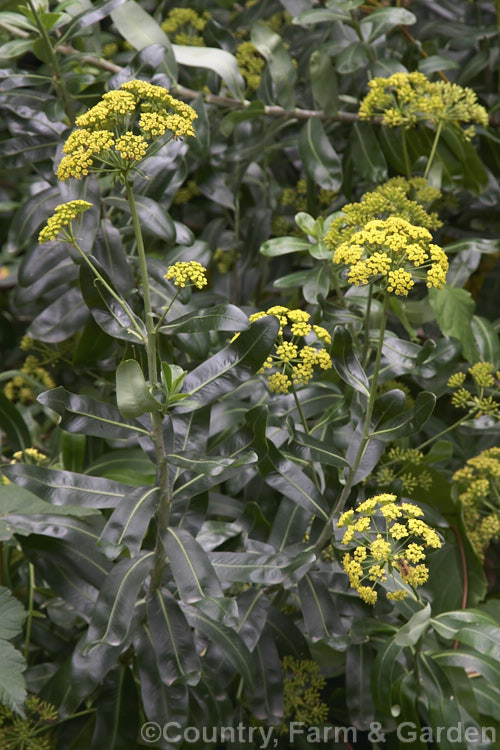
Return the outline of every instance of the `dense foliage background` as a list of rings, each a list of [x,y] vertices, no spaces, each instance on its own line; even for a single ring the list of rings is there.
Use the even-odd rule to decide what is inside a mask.
[[[499,337],[500,7],[491,2],[257,0],[180,3],[127,0],[5,2],[0,3],[0,133],[3,157],[0,170],[0,344],[2,351],[0,410],[2,481],[0,488],[0,747],[117,750],[135,747],[208,747],[208,741],[162,739],[144,731],[145,722],[195,728],[243,726],[269,730],[280,747],[399,748],[398,723],[409,722],[417,731],[412,747],[432,747],[427,727],[490,728],[479,741],[443,736],[434,747],[494,750],[500,700],[500,562]],[[172,139],[126,174],[91,171],[87,179],[62,181],[55,175],[76,118],[106,93],[135,78],[160,86],[195,109],[195,137]],[[346,573],[340,512],[382,492],[418,507],[442,545],[425,544],[429,580],[417,589],[404,582],[406,560],[392,552],[392,572],[409,596],[387,601],[391,581],[378,580],[375,606],[362,601]],[[352,228],[397,215],[429,229],[450,260],[444,289],[416,285],[408,295],[388,293],[379,278],[358,286],[333,256],[339,244],[331,227],[345,231],[349,203],[355,204]],[[433,83],[449,81],[472,89],[489,116],[464,136],[468,123],[458,110],[418,115],[408,128],[388,126],[378,111],[366,120],[357,115],[371,79],[418,71]],[[317,367],[313,378],[272,391],[263,365],[274,354],[279,325],[273,312],[250,324],[247,316],[278,306],[306,314],[333,366]],[[37,237],[57,206],[79,198],[93,204],[75,230],[81,253],[62,237],[41,245]],[[164,275],[176,262],[197,261],[207,269],[208,285],[180,289]],[[328,741],[288,732],[291,723],[333,728]],[[364,214],[361,200],[382,185],[389,202]],[[151,372],[151,325],[168,309],[155,334],[159,380]],[[259,746],[246,734],[212,746],[238,748]],[[141,266],[143,234],[147,267]]]

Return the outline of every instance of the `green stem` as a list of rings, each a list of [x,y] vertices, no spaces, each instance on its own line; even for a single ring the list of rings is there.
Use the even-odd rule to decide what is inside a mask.
[[[35,572],[33,563],[29,563],[28,567],[29,569],[29,585],[28,608],[28,614],[26,624],[26,636],[24,650],[24,659],[27,664],[28,662],[29,651],[33,613],[33,607],[35,584]]]
[[[407,180],[411,178],[411,168],[408,151],[406,137],[405,129],[403,127],[402,132],[402,143],[405,166]]]
[[[146,256],[140,223],[131,183],[126,179],[125,184],[127,197],[131,213],[137,247],[144,302],[144,308],[146,321],[147,339],[146,344],[148,363],[149,380],[152,388],[158,386],[157,377],[157,362],[155,325],[152,315],[152,310],[148,270],[146,260]]]
[[[384,297],[379,337],[377,347],[376,356],[369,397],[366,409],[362,433],[357,451],[355,456],[345,485],[340,495],[339,500],[330,514],[321,533],[316,542],[315,546],[320,550],[331,537],[333,519],[335,514],[342,511],[352,488],[356,474],[358,470],[367,445],[370,439],[371,420],[377,393],[377,386],[381,360],[385,329],[386,326],[389,298],[388,292],[384,292]]]
[[[155,558],[150,585],[150,593],[160,587],[162,576],[166,563],[166,554],[163,542],[163,534],[168,529],[172,502],[172,490],[168,470],[168,461],[163,432],[163,418],[161,413],[155,412],[150,414],[152,423],[152,437],[156,456],[157,474],[156,481],[160,491],[156,515],[156,531]],[[157,350],[156,342],[157,330],[152,315],[151,295],[144,243],[134,195],[131,182],[125,177],[126,192],[132,218],[138,255],[143,295],[147,335],[145,343],[147,355],[149,380],[152,388],[158,387]]]
[[[434,159],[437,147],[439,141],[443,126],[443,122],[440,121],[437,128],[429,158],[424,174],[424,178],[427,179],[431,167]]]
[[[364,340],[363,344],[362,357],[363,367],[366,367],[368,361],[369,341],[370,319],[371,307],[373,292],[373,284],[370,283],[367,303],[367,307],[365,315],[364,326]]]
[[[303,427],[306,435],[310,434],[304,414],[294,385],[292,382],[292,392],[300,418]]]
[[[424,442],[417,446],[416,450],[420,450],[441,437],[450,431],[456,428],[472,415],[470,411],[468,413],[455,422],[451,425],[440,432],[437,435],[433,436]]]
[[[67,234],[66,236],[71,245],[76,249],[87,264],[95,276],[102,284],[108,292],[123,309],[130,321],[132,327],[135,331],[138,338],[142,343],[145,343],[143,333],[133,316],[130,314],[130,310],[125,302],[114,290],[107,282],[99,271],[90,260],[84,251],[80,247],[73,235]]]
[[[66,87],[64,78],[61,71],[58,60],[53,48],[51,40],[34,4],[32,0],[28,0],[28,3],[40,33],[41,37],[45,41],[46,50],[50,60],[50,65],[53,70],[53,76],[54,86],[58,95],[63,100],[65,111],[70,121],[70,124],[73,125],[75,120],[75,112],[73,100]]]

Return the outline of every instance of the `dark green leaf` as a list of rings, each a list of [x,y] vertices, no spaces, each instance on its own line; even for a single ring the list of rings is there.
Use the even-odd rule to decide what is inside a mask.
[[[360,24],[363,31],[367,36],[367,40],[372,41],[396,26],[401,25],[405,26],[415,24],[417,20],[416,16],[411,12],[404,8],[387,7],[385,8],[377,8],[363,19]]]
[[[345,635],[345,630],[342,625],[337,608],[327,586],[319,575],[312,572],[306,574],[298,583],[298,592],[306,629],[312,641],[323,640],[331,642],[338,650],[343,650],[350,644]]]
[[[427,602],[426,606],[414,614],[404,626],[400,628],[395,637],[394,641],[397,645],[405,647],[414,646],[427,630],[429,626],[431,614],[431,607]]]
[[[294,237],[290,237],[280,237],[271,239],[264,242],[259,251],[264,255],[270,257],[274,257],[302,251],[309,251],[311,244],[305,239]]]
[[[459,702],[453,693],[453,689],[446,675],[434,658],[422,653],[419,658],[422,679],[428,703],[431,727],[435,730],[439,727],[453,727],[458,726],[461,720],[461,715]],[[460,750],[467,750],[467,745],[462,741],[449,741],[447,737],[440,736],[440,749],[449,750],[456,748]]]
[[[328,190],[339,191],[342,181],[342,171],[341,162],[327,136],[320,120],[316,118],[310,118],[301,129],[299,140],[299,149],[305,172],[309,177],[321,187]]]
[[[333,337],[333,342],[331,354],[334,367],[340,377],[347,383],[366,396],[369,396],[369,381],[354,351],[352,338],[350,333],[346,327],[340,326],[336,326]]]
[[[254,664],[249,651],[240,637],[235,631],[219,623],[215,622],[194,606],[183,604],[182,608],[191,626],[196,628],[217,645],[224,656],[232,665],[236,671],[243,679],[247,689],[251,690],[253,686],[254,674]]]
[[[185,46],[174,44],[172,47],[177,63],[181,66],[200,68],[206,68],[215,72],[222,79],[236,99],[243,99],[242,92],[244,88],[244,81],[239,71],[235,57],[229,52],[224,49],[212,47],[202,47]]]
[[[144,323],[133,311],[125,300],[118,301],[117,299],[87,265],[82,265],[80,269],[80,287],[85,302],[95,321],[109,336],[134,343],[141,342],[146,333]],[[90,256],[91,261],[97,266],[95,259]]]
[[[157,656],[157,666],[163,683],[168,686],[179,682],[190,685],[196,685],[199,681],[201,674],[201,663],[196,651],[193,635],[184,615],[174,597],[166,590],[159,591],[157,589],[147,603],[147,610],[148,624],[152,640]]]
[[[88,312],[78,288],[69,288],[51,304],[46,307],[32,322],[28,329],[27,334],[37,340],[49,343],[57,343],[66,340],[82,328],[88,317]]]
[[[195,602],[207,596],[219,597],[223,596],[221,587],[215,571],[207,555],[199,544],[189,532],[184,529],[170,527],[164,537],[164,543],[171,567],[180,595],[185,602],[190,603]]]
[[[32,443],[29,431],[21,415],[11,401],[7,398],[3,392],[0,392],[0,430],[6,434],[13,451],[23,450],[30,447]]]
[[[299,569],[301,573],[312,566],[316,559],[316,554],[312,549],[308,549],[303,545],[297,545],[277,554],[270,554],[255,552],[209,552],[209,559],[220,580],[231,582],[249,582],[273,585],[283,582]]]
[[[313,51],[310,58],[309,65],[312,92],[315,100],[327,115],[335,115],[339,108],[338,93],[338,83],[335,69],[332,64],[330,57],[326,49],[321,48]]]
[[[71,432],[81,433],[101,437],[109,437],[117,439],[126,439],[134,434],[141,433],[149,435],[148,431],[142,428],[139,424],[123,418],[115,407],[88,397],[83,397],[70,393],[61,386],[41,394],[38,399],[44,406],[48,407],[62,416],[61,427]]]
[[[211,357],[205,362],[190,372],[186,377],[183,384],[183,392],[191,394],[202,404],[208,404],[226,393],[231,392],[238,385],[256,373],[270,352],[275,340],[279,326],[278,320],[273,316],[269,316],[254,322],[248,330],[242,332],[233,344]]]
[[[266,60],[272,80],[276,88],[277,99],[279,104],[287,109],[292,109],[295,104],[294,84],[297,76],[296,69],[280,35],[271,30],[269,26],[262,21],[257,21],[251,28],[251,41]]]
[[[87,644],[91,647],[101,643],[117,646],[123,643],[127,635],[134,611],[139,591],[154,562],[154,552],[148,552],[131,560],[125,559],[115,564],[102,585],[87,635]]]
[[[283,719],[284,715],[283,694],[283,679],[279,654],[270,631],[266,630],[255,647],[254,654],[256,669],[255,689],[250,698],[250,705],[252,713],[259,720]]]
[[[26,464],[14,464],[4,468],[4,473],[14,482],[43,500],[56,506],[65,505],[92,508],[115,508],[130,489],[128,485],[118,482],[68,471],[57,470]]]
[[[375,711],[371,694],[370,677],[373,664],[373,651],[368,644],[362,643],[350,646],[346,653],[346,693],[349,709],[349,715],[354,726],[361,730],[368,730],[375,717]]]
[[[477,348],[472,330],[471,323],[475,308],[475,303],[470,292],[445,285],[442,290],[429,289],[429,301],[435,313],[437,322],[443,334],[447,336],[455,336],[462,344],[464,357],[473,364],[478,358]]]
[[[121,664],[108,674],[98,693],[95,729],[92,739],[92,747],[96,750],[128,750],[135,741],[139,725],[139,711],[135,681],[132,672],[126,664]]]
[[[379,647],[373,668],[371,681],[373,698],[377,706],[387,714],[390,714],[392,703],[393,705],[392,690],[394,682],[394,671],[396,661],[403,647],[397,644],[393,638],[389,638],[383,645]]]
[[[205,309],[197,310],[175,319],[163,325],[160,330],[166,333],[192,333],[218,330],[225,331],[242,331],[249,327],[248,317],[235,305],[227,304],[219,304]]]
[[[116,556],[125,545],[132,556],[138,553],[152,517],[155,512],[160,491],[158,487],[140,486],[135,488],[122,498],[107,522],[100,537],[100,542],[105,549]]]
[[[500,340],[497,332],[493,324],[487,319],[481,316],[473,315],[471,319],[471,328],[478,351],[480,361],[485,361],[493,364],[495,370],[500,369]]]
[[[353,162],[361,177],[371,183],[376,183],[381,182],[387,179],[387,163],[379,144],[372,126],[366,123],[354,123],[352,127],[351,144]]]
[[[175,227],[172,219],[168,213],[154,200],[143,195],[135,195],[137,211],[141,225],[145,233],[162,239],[169,243],[174,243],[176,236]],[[110,196],[103,201],[107,204],[116,207],[126,213],[130,213],[130,206],[127,199],[119,196]],[[132,0],[127,0],[126,5],[122,7],[125,9]]]

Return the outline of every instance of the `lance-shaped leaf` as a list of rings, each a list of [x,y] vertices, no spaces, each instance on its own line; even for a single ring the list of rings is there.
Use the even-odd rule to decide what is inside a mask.
[[[211,620],[222,624],[234,630],[238,629],[239,616],[237,603],[233,597],[206,597],[196,603],[196,608],[208,616]]]
[[[283,497],[274,518],[270,534],[267,541],[278,550],[281,551],[289,545],[297,543],[303,539],[309,523],[310,515],[305,509],[298,505],[287,497]]]
[[[469,629],[479,629],[485,626],[487,627],[496,625],[495,620],[488,614],[478,609],[470,608],[466,610],[460,610],[443,613],[432,619],[430,624],[433,628],[441,637],[451,640],[456,638],[458,632],[464,628]]]
[[[454,693],[453,688],[447,676],[434,659],[425,654],[421,654],[419,660],[419,671],[428,704],[431,728],[435,730],[439,727],[456,727],[462,721],[461,706]],[[460,740],[449,741],[447,737],[440,736],[439,747],[445,750],[467,750],[467,744]]]
[[[251,409],[245,417],[254,434],[254,446],[259,456],[259,470],[266,483],[294,501],[311,514],[327,519],[329,511],[325,498],[321,495],[307,475],[291,461],[285,458],[272,442],[266,438],[267,417],[268,413],[267,407],[261,406]]]
[[[141,224],[145,232],[164,240],[169,243],[174,242],[176,234],[173,221],[169,214],[153,199],[143,195],[136,195],[135,198],[137,210]],[[111,196],[106,198],[104,202],[109,205],[116,207],[127,213],[131,213],[130,205],[126,198],[118,196]]]
[[[368,643],[353,644],[346,653],[346,667],[345,671],[346,685],[346,696],[348,701],[350,718],[355,727],[364,731],[368,730],[375,717],[375,712],[371,692],[370,679],[373,663],[373,651]]]
[[[152,517],[154,515],[160,492],[159,487],[139,486],[130,491],[120,502],[110,517],[100,536],[100,542],[108,554],[116,556],[126,545],[132,556],[138,553]]]
[[[415,613],[405,625],[399,629],[395,637],[395,643],[403,647],[414,646],[420,638],[427,630],[429,626],[431,614],[431,608],[428,602],[425,607]]]
[[[306,570],[312,566],[316,559],[316,554],[311,548],[307,548],[303,543],[287,549],[282,552],[272,555],[255,552],[215,552],[209,553],[209,558],[219,578],[224,581],[239,582],[249,581],[269,585],[281,583],[299,569]]]
[[[331,642],[339,650],[344,650],[349,644],[349,640],[345,636],[345,632],[331,594],[326,584],[318,574],[308,573],[299,581],[298,590],[303,615],[307,631],[312,641],[324,640]]]
[[[143,322],[133,311],[125,300],[120,297],[120,301],[114,296],[100,279],[96,277],[92,270],[86,265],[82,265],[80,269],[80,287],[84,300],[94,319],[101,329],[110,336],[137,344],[142,343],[146,336],[146,330]],[[112,289],[112,285],[107,275],[96,259],[91,256],[89,258]]]
[[[282,237],[270,239],[263,243],[260,249],[260,253],[268,257],[274,257],[302,251],[310,251],[311,245],[308,240],[301,238],[289,236],[284,236]]]
[[[222,597],[223,595],[219,581],[210,561],[203,549],[190,533],[183,529],[170,527],[164,535],[164,545],[180,595],[184,601],[190,603],[195,602],[207,596]]]
[[[416,23],[417,17],[411,12],[404,8],[377,8],[360,22],[360,26],[366,36],[368,41],[372,41],[394,27],[400,25],[412,25]]]
[[[53,302],[47,306],[43,310],[32,322],[27,330],[27,334],[37,340],[52,343],[63,341],[71,336],[82,328],[89,316],[80,292],[75,286],[65,291]]]
[[[235,460],[231,457],[224,458],[220,458],[208,456],[194,456],[192,452],[188,451],[168,454],[168,460],[171,465],[189,470],[194,475],[198,474],[201,475],[220,476],[227,468],[234,466],[237,468],[257,461],[257,455],[251,451],[239,456]]]
[[[338,191],[342,183],[342,167],[340,159],[327,136],[323,126],[319,118],[309,118],[302,128],[299,137],[299,150],[305,172],[310,179],[326,190]]]
[[[3,392],[0,392],[0,428],[7,436],[14,451],[22,450],[31,446],[31,437],[28,429],[22,417],[16,408]]]
[[[278,102],[285,108],[293,108],[295,103],[294,86],[297,75],[295,67],[280,35],[272,31],[272,29],[262,21],[258,21],[252,25],[251,34],[251,41],[267,62],[272,80],[275,85]]]
[[[126,418],[138,417],[148,412],[156,412],[162,410],[162,404],[156,400],[150,392],[147,386],[142,369],[138,361],[133,359],[129,359],[120,363],[117,369],[116,376],[116,393],[118,409],[121,414]]]
[[[237,630],[243,640],[250,651],[253,651],[256,644],[260,638],[267,620],[267,615],[271,603],[263,589],[250,588],[238,596],[237,602],[240,619]]]
[[[101,642],[111,645],[120,645],[126,638],[135,608],[138,593],[154,562],[154,552],[149,552],[131,560],[127,559],[122,560],[114,566],[104,582],[99,595],[87,636],[87,644],[91,646]]]
[[[184,65],[189,67],[206,68],[213,71],[220,76],[231,92],[234,97],[241,100],[243,97],[242,92],[244,88],[244,81],[239,71],[236,59],[231,53],[223,49],[215,47],[206,47],[200,48],[192,46],[188,46],[173,44],[172,47],[176,61],[180,66]]]
[[[173,596],[166,590],[156,590],[147,603],[147,611],[148,625],[157,658],[157,666],[163,683],[169,686],[178,682],[190,685],[197,685],[201,676],[201,663],[196,650],[193,635],[185,616]]]
[[[371,684],[372,686],[372,694],[376,705],[387,714],[390,714],[391,707],[393,702],[392,697],[392,689],[395,681],[393,676],[397,659],[402,650],[402,646],[398,645],[393,638],[389,638],[378,650],[372,672]]]
[[[333,343],[331,352],[333,365],[339,376],[347,383],[366,396],[369,396],[369,381],[354,351],[352,338],[348,329],[343,326],[337,326],[334,330]]]
[[[146,624],[136,635],[133,642],[140,685],[142,704],[147,719],[163,726],[174,717],[177,722],[182,726],[187,725],[188,702],[188,690],[186,685],[178,683],[167,687],[159,670],[158,657],[154,642],[149,628]]]
[[[456,667],[462,667],[471,671],[476,671],[489,681],[492,685],[496,686],[500,685],[500,665],[498,660],[482,653],[469,648],[467,649],[459,649],[441,652],[432,654],[432,659],[434,663],[445,666]]]
[[[74,541],[78,539],[80,543],[91,541],[95,543],[99,537],[99,533],[102,527],[102,516],[97,516],[87,509],[81,515],[93,514],[87,519],[83,520],[73,517],[78,514],[79,509],[67,505],[57,509],[47,504],[43,504],[48,506],[48,512],[40,512],[40,506],[36,507],[36,512],[23,514],[10,513],[4,516],[3,521],[14,533],[26,536],[33,533]]]
[[[254,652],[256,671],[255,689],[250,698],[250,705],[252,714],[261,720],[273,720],[283,719],[284,713],[283,690],[283,677],[279,654],[270,630],[266,629],[256,646]]]
[[[317,461],[324,465],[339,467],[347,467],[348,463],[346,459],[336,451],[334,447],[330,447],[328,443],[294,429],[294,442],[286,447],[294,453],[294,443],[298,446],[305,448],[308,455],[309,460]]]
[[[384,415],[380,418],[376,428],[370,435],[376,436],[377,440],[387,441],[409,436],[418,432],[431,416],[436,402],[436,398],[435,394],[425,391],[420,391],[417,396],[414,405],[409,409],[388,418]],[[392,392],[387,393],[389,394],[384,394],[387,400]]]
[[[248,318],[239,308],[234,305],[228,304],[219,304],[209,308],[197,310],[175,319],[162,326],[159,330],[166,333],[192,333],[218,330],[223,331],[242,331],[248,328],[249,324]]]
[[[351,153],[354,164],[361,177],[373,183],[381,182],[387,178],[387,163],[372,126],[366,123],[353,123],[351,134]]]
[[[43,393],[38,397],[38,401],[63,417],[59,425],[66,431],[86,434],[104,438],[127,439],[139,433],[149,435],[149,432],[133,421],[123,418],[114,406],[101,402],[89,397],[79,396],[68,392],[60,385],[59,387]]]
[[[9,479],[48,503],[58,506],[63,505],[70,505],[91,508],[114,508],[130,490],[130,486],[113,480],[81,474],[69,471],[57,470],[26,464],[14,464],[4,468],[4,473]]]
[[[119,665],[108,674],[99,690],[97,695],[95,728],[92,738],[92,748],[99,750],[124,750],[131,747],[135,741],[139,726],[139,710],[137,690],[133,674],[127,664],[119,663]]]
[[[241,638],[234,630],[214,621],[194,605],[181,603],[182,608],[191,626],[197,629],[217,645],[224,656],[232,665],[235,669],[236,673],[242,677],[247,688],[252,691],[254,678],[254,663],[251,654]]]
[[[256,373],[271,351],[279,328],[279,321],[273,316],[268,316],[254,322],[248,330],[242,332],[232,344],[215,355],[189,373],[184,380],[183,391],[190,394],[198,401],[203,404],[207,404],[227,393],[232,391],[238,386]]]

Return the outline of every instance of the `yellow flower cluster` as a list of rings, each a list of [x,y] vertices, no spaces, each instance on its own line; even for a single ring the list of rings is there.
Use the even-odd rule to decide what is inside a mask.
[[[92,204],[83,200],[76,200],[58,205],[55,209],[54,214],[48,219],[46,224],[39,235],[38,241],[41,244],[57,239],[64,227],[68,226],[78,217],[87,210],[92,207]]]
[[[28,404],[34,402],[35,396],[29,381],[22,375],[16,375],[12,380],[8,381],[4,388],[4,395],[11,401],[16,402],[18,401],[24,404]],[[21,368],[21,372],[37,381],[47,389],[51,389],[56,387],[54,380],[46,369],[42,367],[39,360],[35,356],[29,355]]]
[[[13,459],[10,463],[27,463],[39,465],[43,463],[47,459],[47,455],[41,452],[35,448],[26,448],[26,449],[18,451],[13,454]]]
[[[176,205],[180,205],[184,204],[188,202],[194,197],[200,195],[200,191],[197,183],[193,180],[188,180],[187,184],[179,189],[174,197],[173,202]]]
[[[148,145],[143,136],[127,132],[116,140],[115,148],[123,159],[131,161],[129,160],[141,161],[144,157],[148,149]]]
[[[368,119],[375,115],[382,115],[382,123],[390,127],[399,127],[410,128],[423,121],[429,122],[435,126],[441,123],[451,122],[456,123],[476,123],[488,126],[488,115],[486,109],[477,103],[477,97],[474,91],[446,81],[430,82],[424,74],[418,72],[406,73],[398,72],[387,78],[375,78],[369,81],[370,91],[363,100],[359,109],[360,119]],[[473,135],[474,130],[470,128],[463,134],[468,138]]]
[[[350,266],[348,280],[357,286],[383,279],[385,289],[397,295],[406,295],[419,277],[412,269],[417,268],[427,269],[427,286],[441,288],[445,282],[448,268],[448,260],[444,250],[431,242],[432,236],[426,228],[414,225],[399,217],[390,217],[384,220],[370,220],[363,229],[352,234],[349,240],[342,242],[336,249],[333,256],[333,262]]]
[[[259,87],[263,70],[265,66],[265,60],[255,47],[251,41],[244,41],[237,48],[235,55],[239,70],[246,82],[248,89],[255,92]]]
[[[353,234],[363,228],[370,221],[376,219],[387,219],[391,217],[398,217],[404,219],[413,225],[423,227],[429,230],[438,229],[442,224],[436,213],[428,213],[425,207],[441,197],[440,191],[435,188],[428,186],[424,178],[416,177],[409,180],[402,177],[396,177],[379,186],[374,191],[366,192],[358,203],[345,204],[342,209],[342,213],[333,220],[325,237],[325,242],[330,248],[334,249],[340,244],[349,240]]]
[[[312,324],[310,314],[300,309],[290,309],[279,304],[266,310],[252,314],[249,318],[251,323],[268,315],[276,316],[281,324],[274,353],[267,358],[259,372],[262,373],[275,367],[277,371],[268,376],[268,384],[271,391],[275,393],[287,393],[293,385],[305,385],[312,379],[315,369],[327,370],[332,367],[331,357],[323,345],[330,345],[332,341],[330,333],[322,326]],[[307,336],[315,346],[299,341]]]
[[[463,387],[467,377],[465,372],[457,372],[450,376],[447,383],[448,387],[456,389],[451,400],[453,406],[457,408],[467,408],[475,418],[485,415],[500,418],[500,402],[496,400],[500,386],[500,371],[494,372],[494,366],[488,362],[477,362],[467,370],[473,382],[468,388]],[[471,388],[475,388],[476,393],[472,392]],[[485,394],[489,388],[489,395]]]
[[[205,46],[204,38],[196,32],[202,32],[211,16],[208,11],[198,14],[193,8],[182,8],[178,7],[170,10],[166,18],[161,25],[162,30],[167,34],[172,36],[172,41],[177,45],[196,46],[200,47]]]
[[[456,483],[459,492],[458,497],[462,507],[464,520],[471,543],[476,553],[480,559],[484,559],[484,554],[491,541],[500,537],[500,448],[495,447],[483,451],[478,455],[468,460],[465,466],[454,474],[453,479]]]
[[[207,285],[206,268],[196,261],[183,261],[174,264],[168,268],[165,277],[178,287],[183,288],[187,285],[192,285],[200,289]]]
[[[110,171],[127,171],[145,157],[148,149],[147,139],[163,136],[168,130],[176,138],[195,135],[192,124],[197,115],[195,111],[188,105],[172,97],[165,88],[140,80],[133,80],[125,83],[119,89],[107,92],[98,103],[76,119],[77,128],[70,134],[63,147],[64,156],[57,170],[57,177],[63,181],[71,177],[80,178],[87,175],[98,159]],[[133,132],[138,127],[139,134]]]
[[[357,544],[352,553],[347,552],[343,559],[343,566],[350,579],[350,584],[365,602],[374,605],[378,597],[377,584],[384,583],[391,577],[397,586],[401,586],[396,574],[403,583],[415,587],[424,584],[428,577],[428,567],[420,562],[425,560],[425,547],[440,548],[442,544],[437,533],[422,520],[423,511],[416,505],[404,502],[397,505],[395,494],[384,493],[370,498],[362,503],[355,509],[350,509],[342,514],[337,525],[341,528],[346,527],[342,542],[347,545],[353,542]],[[408,596],[408,589],[398,588],[394,591],[386,593],[387,599],[402,600]]]

